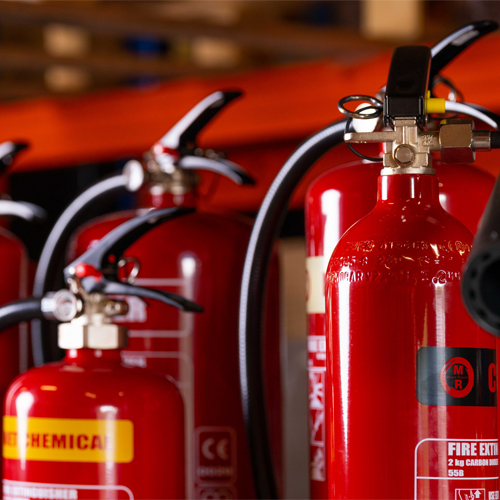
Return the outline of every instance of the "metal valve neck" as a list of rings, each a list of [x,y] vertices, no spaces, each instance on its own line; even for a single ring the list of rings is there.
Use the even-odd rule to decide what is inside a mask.
[[[385,152],[383,156],[383,163],[384,167],[381,171],[381,175],[420,174],[431,175],[435,175],[435,170],[431,165],[431,152],[437,149],[433,142],[437,141],[437,147],[439,144],[439,136],[432,132],[421,133],[420,129],[415,118],[397,118],[393,122],[394,129],[392,133],[393,139],[389,142],[385,142]]]
[[[123,301],[109,299],[106,295],[100,293],[80,294],[75,294],[67,290],[61,290],[50,299],[56,301],[55,318],[65,321],[58,325],[58,346],[63,349],[81,349],[85,348],[96,349],[122,349],[128,345],[128,329],[112,323],[112,318],[118,315],[125,315],[128,311],[128,304]]]
[[[165,154],[160,158],[156,158],[151,154],[145,154],[145,167],[148,178],[148,186],[150,191],[153,196],[165,193],[171,194],[175,196],[193,192],[200,181],[199,177],[194,171],[181,168],[175,164],[175,158]]]

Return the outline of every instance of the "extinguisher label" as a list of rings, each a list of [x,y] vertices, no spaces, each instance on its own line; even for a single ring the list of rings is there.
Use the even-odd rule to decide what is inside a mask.
[[[3,458],[8,459],[19,459],[45,461],[76,462],[107,462],[126,463],[131,462],[134,456],[133,439],[133,423],[129,420],[71,419],[3,416]]]
[[[424,405],[459,406],[497,406],[496,387],[497,380],[496,353],[494,349],[443,347],[422,347],[417,354],[417,385],[416,389],[418,401]]]
[[[41,483],[7,480],[3,479],[3,500],[10,500],[73,500],[84,499],[88,500],[106,498],[112,498],[115,500],[134,500],[133,492],[127,487],[119,485],[90,485],[47,483]]]
[[[307,301],[306,305],[308,314],[325,314],[325,297],[324,293],[325,285],[325,256],[316,256],[306,258],[307,286]]]
[[[203,427],[198,427],[195,432],[195,436],[196,446],[195,450],[196,460],[196,479],[197,485],[204,484],[231,486],[236,481],[237,467],[236,431],[231,427],[215,426],[207,426]]]
[[[498,499],[498,439],[447,439],[429,438],[421,441],[417,444],[415,451],[415,499],[444,498],[459,500],[493,500]]]

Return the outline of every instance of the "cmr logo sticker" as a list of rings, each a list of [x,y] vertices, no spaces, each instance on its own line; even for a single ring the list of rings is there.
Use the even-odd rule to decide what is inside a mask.
[[[472,390],[474,383],[474,372],[470,363],[464,357],[455,357],[446,362],[441,370],[440,378],[441,384],[447,393],[456,398],[462,398],[468,395]]]
[[[417,362],[416,393],[418,401],[424,405],[455,406],[496,406],[496,349],[442,347],[422,347],[417,354]]]

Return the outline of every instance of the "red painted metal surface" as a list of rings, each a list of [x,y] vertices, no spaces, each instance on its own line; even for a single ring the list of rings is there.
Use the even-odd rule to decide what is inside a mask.
[[[30,370],[16,379],[6,395],[4,409],[3,491],[4,498],[127,499],[184,499],[184,466],[183,403],[179,392],[173,383],[147,370],[123,365],[119,350],[105,351],[82,349],[68,351],[63,361]]]
[[[358,160],[336,168],[320,177],[310,186],[306,198],[306,222],[308,282],[308,318],[309,376],[311,499],[323,499],[327,497],[326,460],[326,432],[324,416],[325,406],[325,389],[326,351],[324,301],[324,278],[330,255],[341,236],[350,226],[369,213],[376,205],[377,183],[380,165],[364,162]],[[451,165],[435,160],[434,165],[437,170],[439,181],[441,203],[446,210],[474,232],[494,184],[494,176],[477,168],[466,165]]]
[[[0,231],[0,253],[2,261],[0,276],[0,305],[16,300],[26,296],[28,283],[28,259],[23,244],[7,230],[2,227]],[[28,336],[27,325],[23,324],[3,331],[0,335],[0,396],[2,400],[9,386],[22,369],[27,369],[30,362],[28,356]]]
[[[483,499],[498,496],[498,436],[495,377],[496,359],[494,338],[476,326],[463,307],[460,294],[460,272],[470,250],[472,235],[468,229],[444,211],[439,202],[437,177],[429,175],[380,176],[378,183],[378,200],[375,209],[343,235],[331,257],[326,276],[327,360],[326,422],[327,426],[328,498],[368,499],[441,498],[456,499],[473,490]]]
[[[28,259],[23,244],[6,229],[0,228],[0,253],[2,261],[0,276],[0,306],[26,296],[28,281]],[[2,397],[12,381],[20,372],[21,366],[27,367],[27,340],[26,325],[11,328],[1,333],[0,338],[0,392]]]
[[[254,493],[239,391],[238,364],[238,305],[241,275],[251,226],[246,218],[225,213],[201,211],[154,229],[129,248],[126,255],[138,258],[141,264],[137,285],[159,288],[178,293],[202,305],[206,311],[199,315],[183,313],[155,302],[146,309],[140,299],[129,300],[130,312],[125,320],[130,330],[130,345],[122,354],[127,363],[146,367],[174,380],[183,394],[185,405],[188,460],[187,469],[188,498],[254,498]],[[281,396],[279,359],[278,268],[276,258],[270,269],[269,294],[265,348],[269,406],[275,458],[281,471]],[[93,243],[136,212],[117,214],[100,218],[86,225],[73,240],[71,259],[82,253]],[[165,207],[175,205],[194,205],[196,201],[191,192],[184,196],[161,195],[154,197],[145,189],[141,194],[142,206]]]

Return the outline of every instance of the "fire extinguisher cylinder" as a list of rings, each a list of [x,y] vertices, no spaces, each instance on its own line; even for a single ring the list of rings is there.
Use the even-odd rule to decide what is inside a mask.
[[[255,498],[249,455],[239,391],[237,342],[238,314],[235,290],[239,289],[246,248],[252,227],[252,219],[225,210],[213,209],[207,201],[216,184],[212,183],[206,195],[197,186],[202,182],[222,176],[241,186],[254,184],[253,178],[239,166],[229,161],[223,152],[198,147],[197,134],[242,93],[225,90],[212,93],[201,101],[144,154],[142,160],[131,160],[127,165],[139,166],[144,172],[144,182],[138,196],[139,210],[155,207],[180,206],[201,206],[195,215],[158,228],[129,249],[130,254],[142,261],[141,280],[157,283],[162,288],[180,287],[188,297],[197,302],[210,304],[210,314],[190,317],[156,303],[146,310],[135,302],[136,312],[129,314],[125,323],[132,330],[129,346],[121,354],[128,363],[140,364],[176,381],[181,389],[186,409],[186,430],[190,440],[187,456],[188,496],[231,496],[235,498]],[[277,469],[277,491],[282,489],[281,463],[282,457],[280,348],[278,269],[277,254],[271,260],[267,294],[264,343],[266,400],[272,433],[271,454]],[[131,211],[105,215],[87,223],[72,237],[70,259],[82,253],[114,227],[137,212]],[[224,458],[215,458],[217,443],[225,447]],[[219,174],[203,176],[203,171]],[[215,386],[213,380],[224,381]],[[207,467],[200,469],[200,463]]]
[[[144,369],[123,365],[119,352],[128,344],[127,328],[116,323],[115,317],[127,314],[128,304],[115,296],[131,295],[158,300],[186,311],[202,312],[201,306],[175,294],[164,291],[142,288],[121,280],[119,276],[123,253],[135,240],[167,220],[191,214],[193,209],[171,208],[151,212],[127,221],[111,232],[96,245],[67,267],[64,272],[68,288],[38,299],[10,304],[0,309],[0,330],[18,313],[18,319],[41,317],[60,320],[58,345],[67,351],[62,361],[30,370],[17,378],[8,390],[5,401],[3,427],[4,434],[3,463],[4,490],[14,495],[21,488],[38,488],[44,495],[55,488],[60,496],[98,498],[107,492],[122,492],[130,498],[185,499],[184,443],[184,414],[182,398],[176,386],[165,378]]]
[[[329,498],[454,498],[461,488],[480,489],[491,497],[498,496],[498,440],[496,397],[496,345],[494,339],[472,322],[460,300],[460,276],[471,248],[472,234],[440,206],[437,179],[431,161],[431,152],[440,152],[442,161],[474,162],[476,150],[491,149],[491,133],[483,130],[476,135],[471,120],[445,120],[437,132],[426,132],[430,51],[425,47],[403,47],[396,50],[391,65],[386,97],[380,112],[390,131],[346,134],[346,142],[384,142],[383,168],[378,182],[378,200],[375,209],[349,229],[342,237],[331,256],[326,276],[327,355],[327,441]],[[452,460],[452,440],[466,441],[473,439],[491,449],[493,460],[466,461]],[[367,451],[378,459],[367,468],[362,467]],[[402,469],[397,477],[389,477],[386,472],[396,470],[400,463],[413,465]],[[371,419],[359,418],[363,408],[371,408]],[[410,61],[420,63],[420,68],[410,69]],[[406,74],[413,75],[415,81],[406,80]],[[480,464],[484,469],[470,469]]]
[[[259,498],[275,498],[272,464],[265,458],[270,456],[268,437],[265,426],[262,379],[255,371],[262,368],[262,364],[254,363],[255,358],[262,355],[260,340],[261,336],[261,311],[260,302],[265,281],[266,267],[273,239],[278,231],[291,194],[298,183],[319,157],[331,148],[344,141],[335,133],[327,135],[336,128],[343,127],[345,132],[351,120],[343,120],[312,137],[299,148],[285,164],[272,184],[259,211],[247,252],[240,302],[240,375],[243,404],[254,467],[254,479]],[[397,168],[392,173],[407,173],[401,167],[412,165],[417,154],[421,162],[414,174],[434,174],[427,159],[430,152],[439,150],[439,134],[418,137],[417,120],[423,123],[427,121],[426,112],[444,112],[445,109],[477,118],[493,127],[500,123],[497,116],[475,105],[437,100],[430,101],[427,93],[426,82],[434,80],[445,66],[473,43],[499,26],[491,20],[471,23],[456,31],[434,46],[431,51],[432,59],[429,69],[427,62],[424,70],[417,69],[422,78],[406,94],[413,94],[414,100],[410,104],[390,102],[388,108],[393,118],[406,119],[405,105],[418,109],[410,124],[399,123],[397,134],[390,132],[385,136],[381,131],[363,135],[346,134],[346,140],[360,138],[359,142],[394,142],[398,136],[400,142],[394,145],[395,154],[388,154],[384,166]],[[343,113],[352,118],[363,120],[377,118],[382,114],[383,103],[377,99],[364,96],[350,96],[372,104],[372,113]],[[421,146],[429,147],[429,151],[414,149],[413,145],[406,144],[400,138],[409,131],[415,143],[421,142]],[[378,461],[378,457],[369,462],[366,457],[359,469],[365,471]],[[484,150],[484,141],[479,147],[479,137],[475,136],[475,150]],[[419,48],[421,60],[428,61],[429,57]],[[360,484],[369,483],[364,476],[355,480]],[[345,472],[353,467],[349,460],[344,468]],[[470,149],[471,136],[465,147]],[[463,144],[451,144],[458,149]],[[428,172],[422,172],[420,168],[429,168]],[[365,408],[359,413],[366,416]],[[374,498],[373,493],[365,498]],[[410,73],[414,74],[410,63]]]

